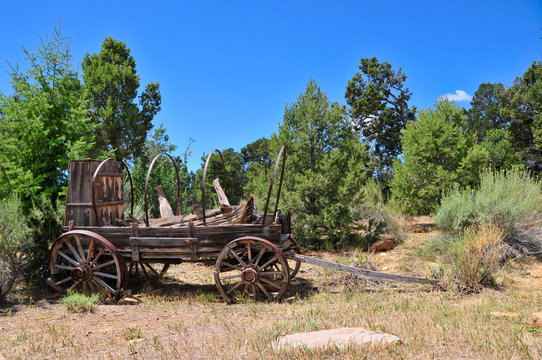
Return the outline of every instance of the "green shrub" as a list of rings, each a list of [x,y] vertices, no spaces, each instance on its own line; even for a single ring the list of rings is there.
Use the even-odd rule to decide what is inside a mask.
[[[540,182],[534,179],[525,171],[511,170],[509,171],[492,172],[486,171],[481,174],[481,180],[479,188],[475,190],[469,189],[461,190],[457,187],[444,197],[434,217],[435,223],[444,231],[458,234],[464,231],[467,227],[484,223],[496,224],[507,234],[513,230],[515,224],[519,222],[531,222],[536,220],[542,212],[542,193],[540,187]]]
[[[21,278],[23,274],[28,261],[27,251],[31,241],[32,232],[28,225],[27,217],[23,214],[21,200],[15,195],[0,201],[0,301],[2,301],[12,289],[17,280]]]
[[[379,236],[384,233],[388,233],[394,236],[398,242],[400,241],[402,231],[401,230],[395,213],[389,205],[385,201],[380,184],[376,180],[371,178],[367,182],[360,191],[359,195],[355,200],[356,204],[352,209],[353,219],[358,230],[362,230],[363,234],[362,240],[369,246],[373,243],[378,240]]]
[[[68,311],[79,313],[88,312],[92,311],[93,307],[99,302],[99,294],[96,294],[89,297],[85,295],[75,292],[68,290],[67,295],[62,298],[62,302],[66,307]]]

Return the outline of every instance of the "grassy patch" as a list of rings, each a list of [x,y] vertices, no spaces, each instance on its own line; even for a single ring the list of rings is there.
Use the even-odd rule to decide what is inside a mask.
[[[68,290],[67,294],[63,299],[62,297],[62,302],[65,306],[67,310],[72,312],[79,313],[90,312],[99,301],[99,294],[96,294],[89,297],[85,295],[75,292]]]

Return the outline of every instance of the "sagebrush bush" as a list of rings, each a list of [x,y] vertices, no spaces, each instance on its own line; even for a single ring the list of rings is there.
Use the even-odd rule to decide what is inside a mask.
[[[480,290],[484,286],[491,285],[495,285],[495,274],[499,270],[501,262],[501,256],[504,244],[503,241],[503,230],[494,224],[482,224],[478,226],[473,226],[466,229],[463,234],[452,239],[449,244],[447,251],[450,260],[449,271],[449,276],[453,283],[460,291],[471,292]]]
[[[480,186],[476,189],[466,189],[462,190],[456,187],[444,197],[434,217],[434,221],[442,231],[459,234],[470,226],[485,223],[495,224],[507,234],[513,230],[516,223],[535,221],[542,213],[542,194],[539,181],[535,180],[526,171],[511,170],[496,172],[485,171],[481,175]]]
[[[67,295],[62,298],[62,302],[65,306],[68,311],[79,313],[90,312],[99,301],[100,297],[99,294],[95,294],[89,297],[89,296],[68,290]]]
[[[28,221],[22,210],[22,204],[20,200],[15,194],[8,198],[0,201],[0,301],[2,301],[12,289],[17,280],[21,278],[23,274],[28,261],[27,251],[31,242],[32,231],[28,225]]]

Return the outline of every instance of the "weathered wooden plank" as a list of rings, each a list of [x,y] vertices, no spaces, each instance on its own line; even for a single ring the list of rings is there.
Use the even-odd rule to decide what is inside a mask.
[[[155,247],[187,246],[188,247],[195,244],[198,239],[196,238],[176,238],[154,237],[130,237],[129,240],[130,245],[150,246]]]
[[[294,254],[288,254],[285,256],[289,259],[324,267],[351,273],[359,276],[382,280],[390,280],[402,282],[428,284],[434,284],[438,281],[425,278],[402,275],[393,274],[356,268],[354,267],[344,265],[315,258]]]

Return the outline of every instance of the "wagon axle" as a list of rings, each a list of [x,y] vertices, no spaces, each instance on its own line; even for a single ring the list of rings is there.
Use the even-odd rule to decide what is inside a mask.
[[[89,281],[92,277],[93,274],[92,269],[88,264],[83,264],[71,270],[71,279],[76,282],[81,281]]]

